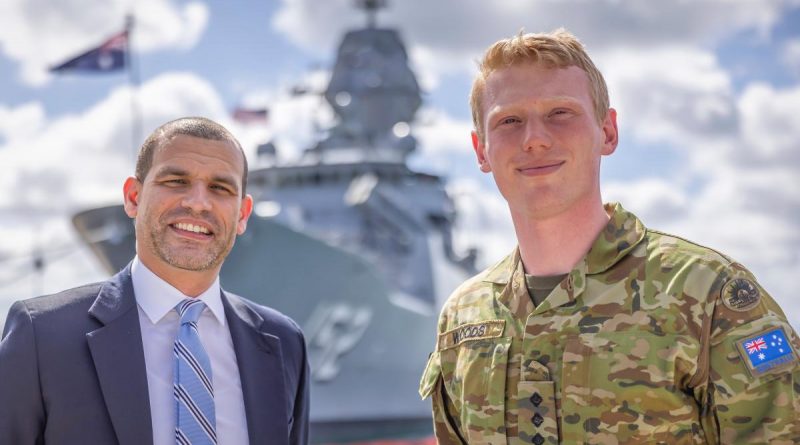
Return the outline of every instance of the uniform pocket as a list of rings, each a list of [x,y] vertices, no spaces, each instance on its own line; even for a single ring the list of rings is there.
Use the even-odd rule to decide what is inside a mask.
[[[466,341],[455,347],[439,351],[440,355],[441,373],[446,391],[458,411],[460,423],[467,440],[471,444],[486,444],[501,445],[506,443],[505,426],[505,388],[509,347],[511,343],[511,338],[497,338]]]
[[[437,437],[437,442],[443,444],[452,444],[463,443],[460,439],[459,433],[455,431],[456,426],[451,424],[447,407],[446,406],[445,397],[442,391],[440,356],[439,351],[433,353],[429,356],[428,361],[420,382],[419,393],[423,400],[432,396],[432,407],[435,426],[435,433]]]
[[[419,390],[419,394],[422,399],[428,398],[432,393],[440,376],[441,368],[439,357],[439,351],[430,354],[427,364],[420,381]]]
[[[579,335],[566,341],[562,364],[561,406],[562,416],[561,432],[564,442],[615,443],[665,443],[676,444],[695,443],[699,438],[699,408],[693,397],[678,388],[698,352],[698,346],[684,337],[672,335],[658,335],[647,332],[615,332]]]

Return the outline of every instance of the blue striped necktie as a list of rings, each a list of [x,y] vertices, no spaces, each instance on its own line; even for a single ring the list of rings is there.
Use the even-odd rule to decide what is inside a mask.
[[[180,325],[174,348],[175,361],[174,376],[174,396],[176,404],[176,444],[181,445],[216,444],[215,409],[213,395],[212,373],[209,358],[201,342],[196,323],[206,306],[201,300],[187,299],[175,306],[180,318]]]

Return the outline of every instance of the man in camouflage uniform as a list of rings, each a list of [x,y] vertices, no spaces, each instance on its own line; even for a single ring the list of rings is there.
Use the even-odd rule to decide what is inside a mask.
[[[602,205],[599,189],[600,157],[613,153],[617,144],[616,110],[609,108],[605,81],[575,37],[563,30],[550,34],[528,34],[497,42],[487,51],[470,95],[474,122],[473,143],[481,170],[492,174],[511,211],[519,246],[512,254],[459,287],[447,301],[440,316],[438,339],[420,383],[421,396],[432,396],[435,433],[439,443],[502,444],[508,443],[685,444],[800,444],[800,341],[778,306],[744,267],[722,254],[677,237],[645,228],[641,221],[618,204]]]

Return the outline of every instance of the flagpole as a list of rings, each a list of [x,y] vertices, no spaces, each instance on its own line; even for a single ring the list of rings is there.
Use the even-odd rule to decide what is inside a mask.
[[[134,25],[135,25],[133,13],[126,16],[126,26],[127,36],[126,43],[127,47],[125,52],[127,71],[128,69],[129,86],[131,102],[131,119],[132,141],[132,151],[135,164],[139,146],[141,142],[142,124],[142,113],[138,98],[138,92],[140,85],[140,81],[138,67],[134,62],[132,46],[131,44],[132,40]]]

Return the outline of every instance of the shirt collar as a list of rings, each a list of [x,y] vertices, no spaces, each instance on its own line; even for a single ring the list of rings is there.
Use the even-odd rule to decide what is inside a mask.
[[[185,295],[147,268],[139,259],[137,255],[133,260],[131,267],[131,273],[135,297],[137,302],[153,324],[157,323],[179,303],[183,300],[191,297]],[[207,290],[196,297],[205,303],[219,323],[226,325],[223,305],[221,299],[221,293],[219,281],[219,275]]]

